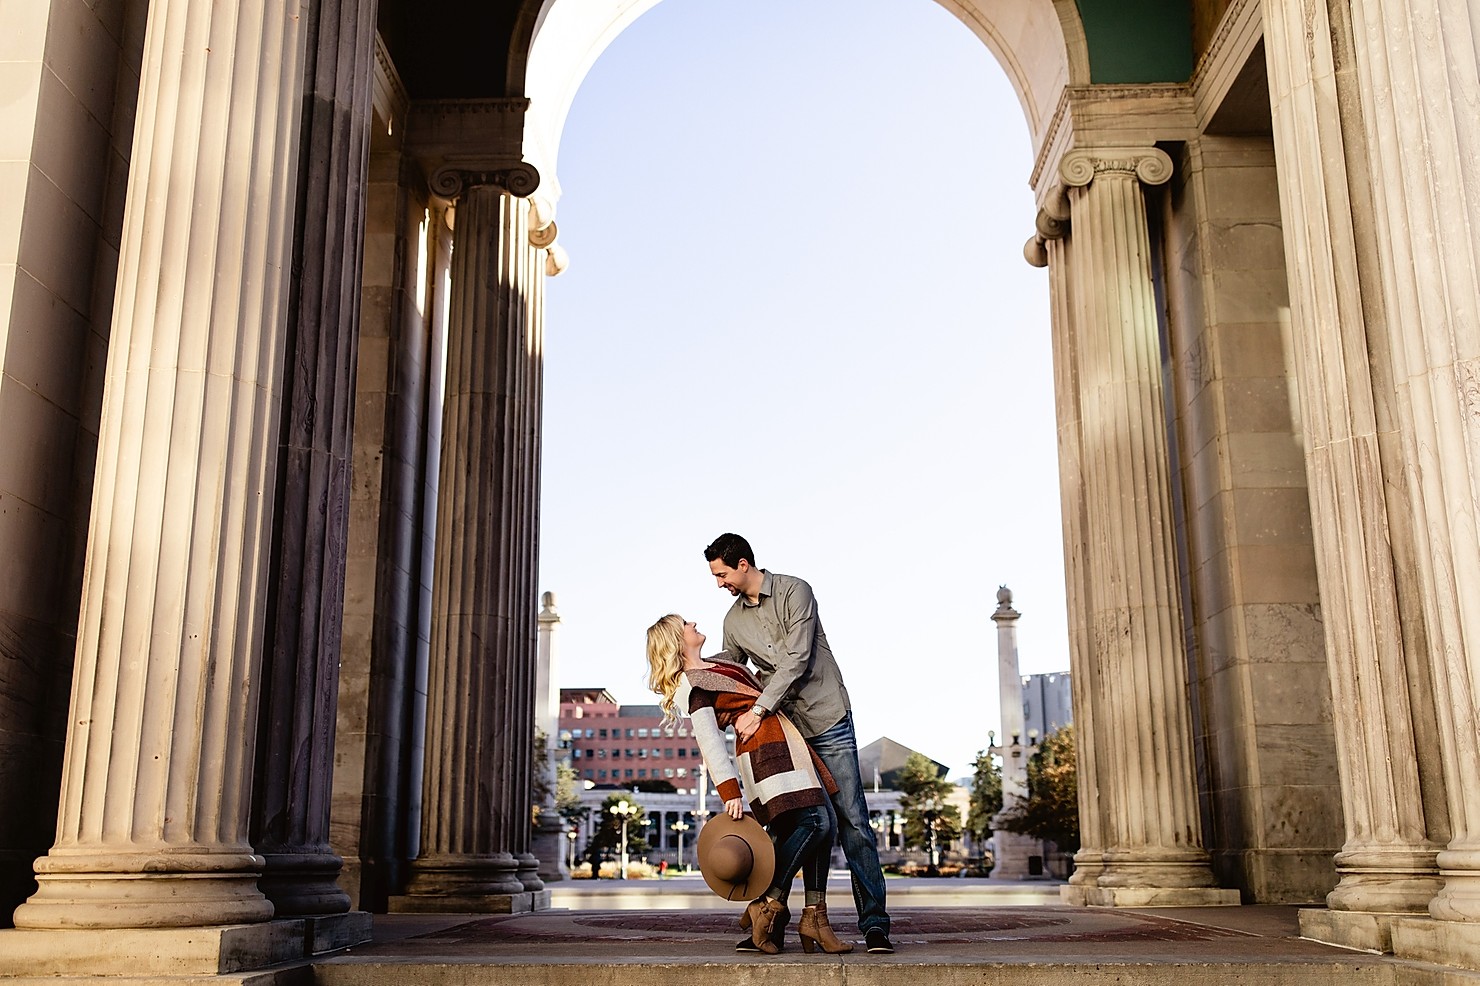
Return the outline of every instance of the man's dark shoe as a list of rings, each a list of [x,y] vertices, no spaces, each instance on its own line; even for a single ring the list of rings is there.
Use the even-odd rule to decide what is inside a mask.
[[[791,913],[784,904],[783,909],[774,921],[770,938],[773,943],[777,946],[778,952],[784,951],[784,941],[786,928],[790,921]],[[761,949],[755,945],[751,937],[747,936],[738,942],[735,947],[735,952],[761,954]]]
[[[874,928],[866,932],[865,940],[868,952],[877,954],[894,953],[894,948],[887,935],[882,929]]]

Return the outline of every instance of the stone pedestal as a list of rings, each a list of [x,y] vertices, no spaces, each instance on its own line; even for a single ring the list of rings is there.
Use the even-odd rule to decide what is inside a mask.
[[[1043,851],[1043,842],[1028,835],[1008,832],[998,828],[993,831],[994,851],[994,865],[990,875],[993,879],[1023,880],[1030,878],[1029,865],[1029,856],[1041,855]]]
[[[154,0],[143,58],[136,131],[142,148],[130,168],[107,370],[56,844],[36,865],[39,889],[14,915],[17,927],[29,929],[193,928],[266,922],[274,910],[256,885],[264,863],[249,844],[247,824],[274,493],[285,319],[303,88],[303,41],[298,7],[267,0]],[[52,956],[119,954],[129,935],[81,934],[15,941],[52,941]],[[160,933],[159,942],[198,941],[194,933]],[[239,933],[277,940],[271,930]]]
[[[1392,951],[1399,958],[1480,971],[1480,926],[1473,922],[1446,921],[1405,916],[1394,921],[1391,926]]]
[[[1058,169],[1068,189],[1073,293],[1069,312],[1076,352],[1078,472],[1087,509],[1078,526],[1083,559],[1087,643],[1096,667],[1073,669],[1076,682],[1087,679],[1101,692],[1092,703],[1094,764],[1102,842],[1094,888],[1071,885],[1089,903],[1122,906],[1225,902],[1228,893],[1217,891],[1202,838],[1193,769],[1181,603],[1178,588],[1159,324],[1150,267],[1150,244],[1141,183],[1163,183],[1172,175],[1170,158],[1154,148],[1104,147],[1070,151]]]
[[[534,827],[531,850],[540,862],[538,872],[540,879],[545,883],[556,882],[569,878],[569,873],[566,859],[567,845],[566,830],[559,815],[552,810],[542,812]]]
[[[302,918],[304,928],[305,954],[317,955],[364,943],[371,939],[373,930],[373,919],[371,913],[364,911],[350,911],[346,913],[315,915]]]
[[[147,978],[173,976],[210,976],[263,967],[304,957],[305,922],[291,919],[248,925],[167,929],[95,930],[42,930],[20,929],[0,931],[0,980],[22,977],[90,976]]]
[[[1392,952],[1392,927],[1398,919],[1414,916],[1410,913],[1360,911],[1341,911],[1322,908],[1306,908],[1299,911],[1299,923],[1301,936],[1308,939],[1355,949],[1381,953]]]
[[[523,891],[511,894],[463,895],[452,893],[434,896],[424,895],[400,895],[390,897],[389,907],[390,913],[450,913],[515,914],[547,909],[551,906],[552,891],[547,889],[539,891]]]

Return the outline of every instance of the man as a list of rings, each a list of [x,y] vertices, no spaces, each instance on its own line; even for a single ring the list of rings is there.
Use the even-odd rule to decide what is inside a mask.
[[[704,555],[719,586],[736,598],[724,621],[723,647],[737,661],[753,663],[764,688],[751,711],[742,715],[734,725],[741,739],[753,733],[764,716],[780,709],[794,722],[831,773],[840,790],[833,798],[841,841],[849,867],[860,926],[870,953],[894,952],[888,936],[891,921],[885,907],[885,887],[875,834],[869,823],[848,694],[819,619],[812,590],[804,580],[757,568],[751,547],[743,537],[726,532],[705,549]],[[756,950],[748,938],[737,946],[738,951]],[[784,933],[787,913],[775,922]]]

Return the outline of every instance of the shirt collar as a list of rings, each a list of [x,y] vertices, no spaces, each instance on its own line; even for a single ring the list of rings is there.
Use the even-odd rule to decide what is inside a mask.
[[[772,575],[768,570],[762,569],[763,581],[759,594],[755,603],[751,603],[748,598],[742,593],[739,598],[742,605],[748,608],[753,608],[759,605],[761,599],[772,595]]]

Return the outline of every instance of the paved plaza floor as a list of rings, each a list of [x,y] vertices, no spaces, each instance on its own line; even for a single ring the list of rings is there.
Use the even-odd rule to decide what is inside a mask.
[[[889,881],[895,954],[871,956],[860,945],[849,955],[803,954],[792,923],[783,955],[736,954],[740,906],[683,887],[681,880],[632,887],[556,885],[554,909],[522,915],[391,915],[376,918],[375,941],[315,962],[315,981],[333,986],[384,986],[407,983],[465,986],[481,983],[539,984],[543,986],[663,986],[708,981],[776,986],[1037,986],[1051,984],[1143,983],[1176,986],[1225,982],[1330,986],[1446,986],[1480,983],[1480,976],[1320,944],[1299,938],[1298,908],[1261,906],[1137,910],[1064,907],[1052,902],[1055,886],[1037,885],[1038,903],[1010,903],[1026,887],[982,881]],[[834,928],[843,940],[861,940],[845,882],[835,882],[829,893]],[[617,907],[561,907],[561,902],[602,900]],[[645,893],[653,906],[629,906]]]

